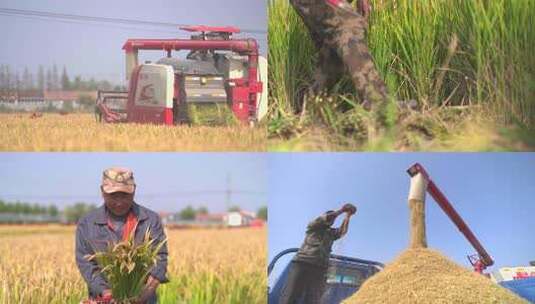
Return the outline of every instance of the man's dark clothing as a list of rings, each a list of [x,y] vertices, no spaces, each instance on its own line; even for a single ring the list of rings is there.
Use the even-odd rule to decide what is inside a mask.
[[[302,303],[311,304],[319,304],[323,293],[326,279],[326,270],[325,268],[302,262],[293,261],[287,278],[287,282],[282,292],[279,304],[293,304],[297,303],[302,298]]]
[[[307,227],[305,240],[293,260],[310,264],[325,268],[328,267],[330,254],[332,249],[333,242],[341,237],[341,233],[339,229],[332,228],[330,227],[331,223],[327,219],[327,215],[322,215],[309,223]]]
[[[113,215],[108,209],[107,215],[113,228],[113,231],[119,239],[121,239],[123,234],[123,230],[126,221],[127,215],[121,216],[123,217]]]
[[[115,232],[108,224],[108,212],[104,205],[84,216],[78,223],[76,234],[75,252],[77,265],[83,277],[87,284],[90,298],[94,298],[98,296],[106,289],[111,289],[105,278],[99,271],[99,267],[95,261],[89,261],[84,257],[99,251],[105,251],[109,244],[117,243],[121,241],[121,234]],[[147,229],[149,229],[151,239],[155,239],[154,244],[160,244],[166,237],[162,225],[161,220],[158,214],[144,207],[134,203],[132,207],[132,210],[137,218],[138,222],[134,235],[134,240],[136,244],[142,243]],[[161,283],[169,282],[166,275],[167,269],[167,244],[164,244],[158,253],[158,262],[149,273]],[[157,303],[156,294],[147,303]],[[113,222],[118,219],[110,221]]]
[[[280,300],[279,304],[295,304],[302,296],[305,300],[301,303],[319,303],[324,290],[327,269],[329,264],[329,259],[332,248],[333,242],[341,237],[341,233],[340,229],[331,228],[331,222],[327,220],[327,215],[322,215],[308,224],[304,242],[292,261],[286,284]]]

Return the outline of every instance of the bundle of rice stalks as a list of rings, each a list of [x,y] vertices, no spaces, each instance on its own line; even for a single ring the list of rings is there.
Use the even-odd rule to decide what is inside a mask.
[[[135,244],[132,233],[128,240],[109,245],[106,251],[97,252],[93,255],[85,257],[88,259],[96,261],[101,268],[100,271],[104,276],[111,287],[112,293],[115,303],[122,304],[126,304],[135,303],[136,298],[142,293],[149,274],[152,267],[156,265],[158,258],[157,253],[167,240],[162,241],[158,244],[154,244],[154,239],[150,239],[150,230],[146,230],[143,242],[139,244]]]
[[[419,248],[406,250],[383,270],[364,283],[357,293],[343,302],[347,304],[364,303],[368,304],[383,303],[407,304],[430,303],[466,303],[527,304],[527,302],[506,289],[501,287],[482,275],[468,270],[451,261],[438,252],[430,249]]]

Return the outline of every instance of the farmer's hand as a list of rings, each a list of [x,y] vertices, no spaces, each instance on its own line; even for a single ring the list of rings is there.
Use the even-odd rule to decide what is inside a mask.
[[[136,302],[136,303],[141,304],[147,303],[147,302],[150,298],[156,291],[156,290],[160,283],[157,279],[152,276],[149,276],[146,284],[141,294],[138,298]]]
[[[111,289],[105,289],[101,294],[101,299],[99,299],[98,298],[97,303],[115,303],[115,302],[112,296],[112,292]]]
[[[352,215],[356,213],[357,209],[353,204],[347,203],[342,207],[342,210],[348,214],[348,215]]]

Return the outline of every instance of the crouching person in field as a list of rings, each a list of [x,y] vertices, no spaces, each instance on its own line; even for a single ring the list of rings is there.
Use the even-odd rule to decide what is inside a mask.
[[[77,225],[75,251],[77,265],[83,278],[87,283],[90,299],[89,303],[113,303],[111,288],[96,261],[87,259],[87,256],[107,250],[108,246],[126,240],[133,236],[135,244],[143,243],[146,231],[150,231],[150,238],[155,240],[153,244],[161,244],[166,238],[159,215],[152,211],[134,202],[134,196],[136,187],[132,171],[125,168],[109,168],[103,172],[101,190],[104,202],[102,206],[82,218]],[[156,289],[160,283],[169,282],[166,276],[167,268],[167,246],[164,242],[157,253],[157,263],[152,267],[143,291],[137,299],[137,303],[146,303],[150,304],[157,303]]]

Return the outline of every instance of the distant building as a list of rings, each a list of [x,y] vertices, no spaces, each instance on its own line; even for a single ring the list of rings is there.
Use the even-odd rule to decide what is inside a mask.
[[[220,225],[224,224],[224,218],[226,213],[204,213],[202,214],[197,214],[195,218],[195,221],[200,223],[213,224],[220,224]]]
[[[249,226],[252,221],[256,218],[256,215],[253,213],[245,211],[239,211],[235,212],[229,212],[226,214],[224,219],[225,221],[226,226],[232,227],[236,227]]]
[[[44,90],[43,96],[45,101],[57,101],[72,102],[79,101],[82,96],[87,96],[93,100],[95,100],[97,96],[97,91],[75,91],[53,90]]]
[[[167,212],[166,212],[160,212],[158,213],[162,221],[162,224],[165,225],[166,225],[170,218],[171,217],[175,214]]]
[[[179,213],[160,213],[163,224],[172,227],[245,227],[249,226],[260,227],[264,225],[264,221],[260,219],[257,219],[255,213],[246,211],[240,211],[236,212],[212,213],[201,214],[197,214],[194,220],[182,220]]]
[[[80,108],[80,100],[82,96],[86,96],[95,101],[97,93],[96,91],[77,91],[49,90],[42,91],[36,90],[32,90],[28,91],[13,92],[8,96],[3,96],[0,100],[0,105],[12,110],[19,111],[38,111],[53,108],[57,110],[62,110],[66,108],[68,103],[72,109],[76,109]]]

